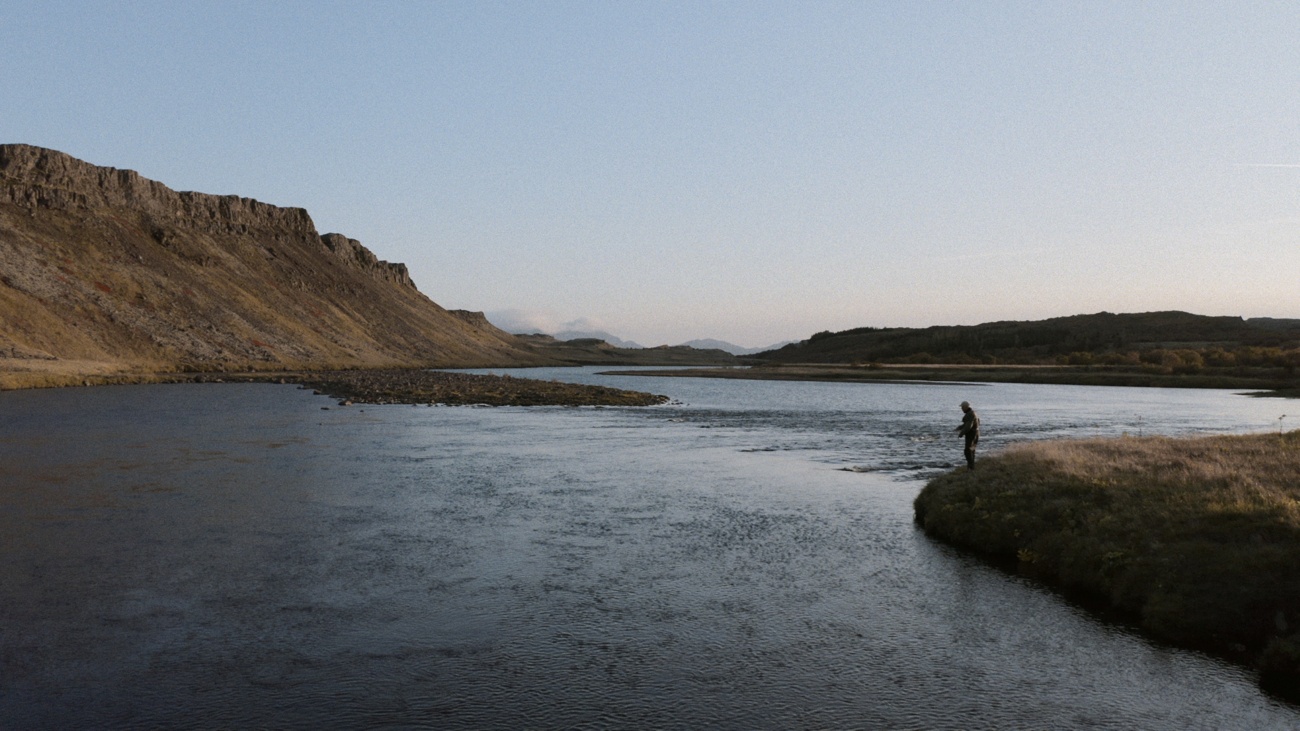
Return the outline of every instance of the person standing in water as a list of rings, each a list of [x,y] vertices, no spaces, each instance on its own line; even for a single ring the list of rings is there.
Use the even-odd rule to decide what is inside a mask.
[[[960,406],[964,414],[961,425],[956,428],[957,433],[965,438],[964,456],[967,462],[968,470],[975,470],[975,456],[976,448],[979,438],[980,420],[973,409],[967,401],[963,401]]]

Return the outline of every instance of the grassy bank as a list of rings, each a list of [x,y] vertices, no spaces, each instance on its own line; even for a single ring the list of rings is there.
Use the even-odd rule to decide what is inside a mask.
[[[1018,445],[983,460],[975,472],[952,472],[932,480],[915,500],[916,519],[929,535],[1016,565],[1020,571],[1058,586],[1068,594],[1101,602],[1136,619],[1143,628],[1162,640],[1230,655],[1260,665],[1262,685],[1284,697],[1300,702],[1300,432],[1179,439],[1160,437],[1041,442]]]

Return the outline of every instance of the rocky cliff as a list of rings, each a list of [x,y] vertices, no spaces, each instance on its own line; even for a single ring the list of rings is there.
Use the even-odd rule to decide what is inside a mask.
[[[417,291],[404,265],[383,262],[358,242],[339,234],[320,235],[305,209],[277,207],[246,198],[174,191],[133,171],[92,165],[60,152],[26,145],[0,145],[0,385],[34,385],[96,374],[183,370],[248,370],[394,366],[536,365],[544,359],[474,313],[448,312]]]

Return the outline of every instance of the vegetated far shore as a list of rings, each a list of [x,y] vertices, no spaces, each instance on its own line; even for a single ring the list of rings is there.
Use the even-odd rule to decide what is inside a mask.
[[[1206,368],[1194,373],[1114,366],[934,364],[765,364],[745,367],[712,367],[659,370],[607,371],[602,375],[727,378],[732,379],[861,382],[898,381],[1003,383],[1228,389],[1252,391],[1249,395],[1300,398],[1300,378],[1281,369],[1227,368],[1222,369]]]
[[[915,519],[931,537],[977,552],[1063,589],[1066,594],[1123,613],[1155,637],[1178,645],[1211,651],[1257,667],[1262,687],[1284,698],[1300,701],[1300,430],[1284,433],[1186,438],[1132,437],[1023,443],[982,460],[975,471],[957,470],[931,480],[915,500]]]

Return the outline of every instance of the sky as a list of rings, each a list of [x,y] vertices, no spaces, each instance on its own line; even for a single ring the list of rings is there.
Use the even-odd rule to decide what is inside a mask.
[[[484,311],[500,326],[542,330],[597,329],[650,346],[712,337],[751,347],[856,327],[955,325],[1089,313],[1179,310],[1205,314],[1300,318],[1300,2],[1033,1],[549,2],[384,2],[101,2],[4,0],[0,13],[0,141],[54,148],[95,164],[135,170],[174,189],[238,195],[308,210],[319,229],[358,239],[382,259],[405,262],[420,290],[443,307]]]

